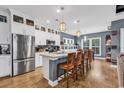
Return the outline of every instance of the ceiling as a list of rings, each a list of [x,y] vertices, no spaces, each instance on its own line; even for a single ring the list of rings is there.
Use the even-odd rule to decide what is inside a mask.
[[[114,16],[115,16],[115,6],[113,5],[72,5],[74,6],[69,5],[65,5],[63,6],[64,8],[63,15],[65,23],[66,23],[66,33],[67,33],[75,35],[76,31],[78,30],[77,26],[78,25],[73,23],[76,19],[80,20],[79,26],[81,33],[82,34],[98,32],[102,31],[106,31],[108,26],[110,26]],[[43,25],[53,27],[55,29],[59,28],[58,27],[58,22],[54,20],[57,19],[61,20],[61,13],[58,13],[55,11],[61,7],[61,5],[3,5],[5,6],[0,6],[2,7],[11,8],[17,10],[33,17],[38,20],[40,20]],[[50,23],[46,23],[46,20],[50,20]]]

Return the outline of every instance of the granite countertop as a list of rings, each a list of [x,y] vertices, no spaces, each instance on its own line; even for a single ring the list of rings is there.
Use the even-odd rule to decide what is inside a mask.
[[[51,52],[53,53],[45,52],[40,52],[40,54],[38,55],[45,56],[52,58],[56,58],[67,57],[68,53],[63,53]]]
[[[0,57],[10,57],[12,55],[8,54],[0,54]]]

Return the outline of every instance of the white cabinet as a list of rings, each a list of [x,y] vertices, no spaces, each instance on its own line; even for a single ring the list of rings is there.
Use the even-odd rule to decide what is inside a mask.
[[[0,55],[0,77],[9,76],[11,72],[11,68],[10,59],[10,55]]]
[[[24,29],[23,30],[25,31],[25,35],[30,35],[35,36],[35,34],[34,29],[35,31],[34,26],[24,25]]]
[[[47,37],[45,33],[46,32],[39,31],[35,31],[35,45],[46,45],[46,37]]]
[[[35,27],[24,24],[16,22],[12,22],[12,33],[14,33],[24,35],[30,35],[34,36],[35,35],[34,28]]]
[[[12,22],[12,33],[21,34],[22,36],[25,32],[24,31],[24,24],[19,23],[15,22]]]
[[[9,24],[7,23],[0,22],[0,33],[1,31],[0,38],[0,43],[7,44],[11,43],[10,42],[10,37]]]
[[[37,53],[35,53],[35,66],[36,68],[42,66],[42,55],[41,57],[39,52]]]

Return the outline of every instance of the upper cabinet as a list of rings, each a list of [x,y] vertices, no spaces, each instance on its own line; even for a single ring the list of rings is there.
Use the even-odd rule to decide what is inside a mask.
[[[17,16],[18,15],[13,15],[13,21],[16,22],[20,23],[24,23],[24,21],[23,17]]]
[[[63,37],[63,41],[65,45],[74,45],[74,39],[64,38]]]
[[[34,36],[35,34],[34,30],[35,32],[34,22],[31,18],[21,13],[19,13],[15,11],[14,10],[14,14],[13,11],[11,16],[12,20],[11,23],[12,25],[11,30],[12,28],[12,33],[20,34],[25,35],[30,35]]]
[[[32,26],[34,26],[34,21],[32,20],[26,19],[26,24]]]
[[[10,34],[11,34],[10,30],[10,26],[9,22],[10,24],[9,19],[9,14],[5,11],[0,11],[0,33],[1,31],[0,38],[0,44],[10,44]]]
[[[35,30],[40,30],[39,26],[37,25],[35,25]]]
[[[44,32],[46,31],[45,27],[42,27],[41,25],[41,31],[45,31]]]

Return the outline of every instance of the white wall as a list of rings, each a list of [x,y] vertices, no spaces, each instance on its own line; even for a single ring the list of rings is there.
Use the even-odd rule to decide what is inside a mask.
[[[1,22],[0,23],[0,44],[10,44],[10,33],[11,35],[10,28],[9,30],[10,24],[9,13],[6,11],[0,10],[0,15],[7,16],[7,23]]]
[[[1,22],[0,23],[0,44],[11,44],[11,35],[10,26],[10,22],[9,11],[5,9],[2,10],[0,7],[0,15],[7,16],[7,23]],[[0,55],[0,77],[9,76],[11,73],[11,55]]]

